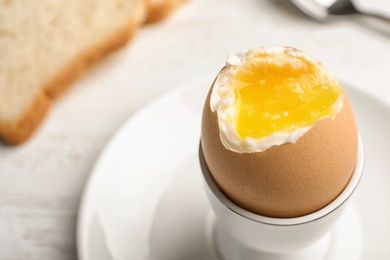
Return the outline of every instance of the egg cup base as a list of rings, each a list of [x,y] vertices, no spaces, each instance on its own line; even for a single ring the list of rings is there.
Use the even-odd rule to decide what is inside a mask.
[[[347,259],[356,259],[360,247],[354,248],[354,244],[361,244],[360,225],[357,214],[349,204],[351,196],[360,182],[363,170],[364,155],[362,142],[359,135],[357,163],[350,181],[344,191],[332,203],[320,210],[311,214],[295,218],[273,218],[262,216],[249,212],[235,204],[225,196],[216,183],[210,173],[203,155],[202,148],[200,143],[199,156],[207,195],[216,218],[214,236],[215,247],[223,259],[227,260],[236,259],[307,259],[303,256],[315,254],[315,259],[322,259],[323,254],[326,260],[329,253],[329,246],[336,247],[335,243],[343,240],[335,239],[335,234],[343,234],[344,230],[349,230],[348,234],[344,234],[344,240],[356,241],[351,246],[354,256]],[[335,230],[340,220],[346,217],[350,218],[337,227],[340,231]],[[291,257],[298,254],[297,258]],[[354,234],[350,238],[349,234]]]
[[[227,260],[256,260],[260,259],[265,260],[301,260],[324,259],[361,259],[363,245],[362,224],[357,210],[354,203],[350,203],[341,217],[334,227],[321,238],[317,241],[303,249],[288,253],[282,253],[280,254],[257,250],[246,246],[238,241],[218,225],[218,220],[211,208],[207,218],[206,233],[210,247],[220,259]]]

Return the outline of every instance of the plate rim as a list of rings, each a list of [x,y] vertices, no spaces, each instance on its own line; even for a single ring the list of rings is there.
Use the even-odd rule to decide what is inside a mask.
[[[76,224],[76,246],[78,259],[83,260],[90,260],[84,255],[86,255],[83,243],[84,234],[83,227],[87,213],[86,208],[88,207],[90,194],[94,184],[99,175],[96,173],[107,155],[115,143],[131,124],[149,110],[156,106],[161,102],[174,96],[179,95],[194,86],[195,86],[201,82],[206,82],[207,79],[211,86],[211,84],[216,76],[204,75],[196,78],[185,83],[183,83],[166,91],[159,96],[147,102],[137,110],[128,118],[124,122],[112,135],[99,153],[90,171],[79,202]]]

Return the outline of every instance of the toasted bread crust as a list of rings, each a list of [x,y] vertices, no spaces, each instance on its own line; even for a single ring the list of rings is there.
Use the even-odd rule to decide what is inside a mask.
[[[169,15],[180,5],[186,1],[187,0],[167,0],[167,1],[159,3],[160,4],[153,4],[149,1],[147,1],[148,9],[148,15],[145,21],[145,25],[146,24],[157,22],[163,19]]]
[[[43,92],[40,92],[28,108],[25,113],[19,120],[12,124],[6,123],[0,121],[0,134],[9,144],[16,145],[20,144],[27,140],[35,131],[44,119],[47,113],[50,109],[52,102],[50,98]]]
[[[49,111],[53,101],[71,87],[73,83],[83,76],[88,69],[103,59],[109,54],[122,47],[135,35],[136,31],[143,21],[145,23],[145,14],[142,10],[139,15],[130,21],[129,25],[123,29],[113,34],[112,37],[79,55],[51,80],[47,83],[37,95],[23,115],[17,120],[11,123],[0,121],[0,134],[5,141],[10,144],[15,145],[21,144],[30,138],[37,129]],[[168,15],[178,4],[173,5],[172,2],[182,2],[182,0],[170,0],[164,5],[153,7],[149,5],[148,16],[154,18],[147,22],[157,21]]]
[[[137,22],[133,21],[126,27],[122,30],[118,32],[110,38],[98,45],[81,54],[71,62],[54,78],[45,85],[44,89],[47,94],[51,99],[55,99],[65,92],[71,85],[81,77],[94,65],[98,63],[102,60],[109,54],[117,50],[125,45],[135,34],[138,26]]]

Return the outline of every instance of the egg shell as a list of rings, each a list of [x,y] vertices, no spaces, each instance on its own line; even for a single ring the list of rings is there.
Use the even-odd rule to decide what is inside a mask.
[[[217,112],[212,112],[210,106],[210,97],[214,82],[205,102],[202,119],[201,140],[203,154],[208,167],[214,179],[226,196],[240,207],[257,214],[270,217],[285,218],[299,217],[321,209],[332,201],[343,191],[351,176],[357,160],[358,131],[351,105],[345,93],[343,108],[333,119],[329,117],[321,119],[295,143],[289,143],[272,147],[262,152],[244,153],[239,153],[226,149],[222,143],[220,137]]]

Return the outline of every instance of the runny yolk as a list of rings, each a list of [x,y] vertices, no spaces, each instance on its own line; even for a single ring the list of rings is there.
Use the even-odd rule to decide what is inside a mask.
[[[289,56],[286,54],[271,58],[267,55],[261,54],[245,64],[238,70],[234,77],[235,107],[236,114],[233,119],[237,132],[241,138],[251,137],[258,138],[269,136],[276,132],[291,133],[300,128],[313,125],[318,119],[329,116],[334,116],[337,112],[335,105],[342,93],[342,87],[328,74],[318,69],[317,65],[315,65],[301,57]]]

